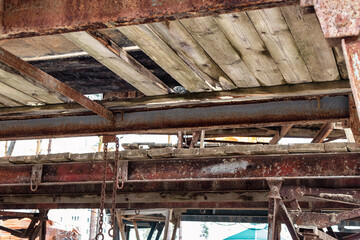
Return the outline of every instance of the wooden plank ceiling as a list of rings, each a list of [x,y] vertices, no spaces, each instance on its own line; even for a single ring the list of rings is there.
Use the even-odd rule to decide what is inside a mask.
[[[292,6],[181,20],[141,25],[128,26],[91,32],[84,32],[1,41],[0,46],[27,61],[84,94],[105,93],[110,95],[133,92],[132,96],[151,95],[162,95],[187,91],[192,92],[218,91],[245,88],[332,81],[347,79],[347,73],[341,48],[330,48],[324,38],[315,14],[303,14],[298,5]],[[0,108],[8,107],[42,105],[61,103],[65,101],[59,95],[23,76],[14,69],[0,64]]]

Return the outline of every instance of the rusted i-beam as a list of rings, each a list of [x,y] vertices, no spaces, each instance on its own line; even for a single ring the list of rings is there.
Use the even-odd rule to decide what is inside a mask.
[[[96,102],[91,100],[72,88],[53,77],[18,57],[5,50],[0,47],[0,62],[1,62],[13,68],[18,71],[23,75],[29,78],[36,83],[40,84],[55,92],[60,94],[73,100],[86,108],[103,117],[109,120],[114,120],[114,116],[112,112],[106,108]]]
[[[296,0],[210,0],[205,1],[199,0],[126,0],[116,1],[98,0],[94,1],[82,0],[73,1],[63,0],[33,0],[29,1],[9,0],[4,0],[2,3],[1,33],[0,38],[10,38],[59,33],[120,26],[125,25],[146,23],[192,17],[246,10],[287,5],[296,3]]]

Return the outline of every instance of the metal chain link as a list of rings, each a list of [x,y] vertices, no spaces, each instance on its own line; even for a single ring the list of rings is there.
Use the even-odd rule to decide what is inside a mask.
[[[118,187],[118,172],[119,150],[119,138],[116,138],[116,146],[114,163],[113,176],[113,184],[112,201],[111,220],[111,227],[108,232],[108,233],[110,237],[114,237],[115,224],[116,204],[116,195]]]
[[[106,193],[105,191],[106,187],[106,181],[107,165],[108,167],[107,161],[108,143],[104,143],[104,153],[103,160],[104,158],[103,165],[103,179],[101,189],[101,199],[100,208],[99,225],[99,229],[97,234],[95,238],[96,240],[100,239],[103,240],[104,238],[103,230],[104,212],[104,208]]]

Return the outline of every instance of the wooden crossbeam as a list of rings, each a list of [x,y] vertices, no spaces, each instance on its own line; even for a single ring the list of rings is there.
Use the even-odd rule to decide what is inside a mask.
[[[103,35],[99,35],[99,33],[79,32],[64,34],[65,37],[82,49],[90,54],[94,58],[137,89],[146,95],[150,96],[155,95],[163,95],[172,92],[165,84],[146,68],[110,39]]]
[[[1,48],[0,49],[0,62],[1,62],[17,70],[21,74],[30,78],[37,84],[45,86],[53,91],[71,99],[83,106],[87,108],[97,114],[109,120],[113,120],[114,116],[112,112],[98,103],[89,99],[83,95],[79,92],[46,73],[32,65],[24,61],[20,58]]]
[[[281,139],[283,137],[290,131],[293,126],[294,125],[285,125],[287,126],[282,126],[280,132],[277,133],[272,139],[269,143],[270,144],[277,144]]]
[[[334,123],[330,122],[328,122],[324,124],[313,139],[311,143],[322,143],[330,134],[334,128]]]

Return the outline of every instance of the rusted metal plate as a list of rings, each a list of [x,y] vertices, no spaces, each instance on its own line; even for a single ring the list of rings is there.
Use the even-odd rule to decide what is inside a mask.
[[[354,0],[314,0],[314,7],[321,26],[323,31],[326,38],[337,38],[344,37],[355,36],[359,35],[360,27],[360,1]]]
[[[199,0],[118,0],[111,1],[105,0],[95,0],[91,1],[85,0],[70,1],[66,0],[3,0],[1,38],[11,38],[58,33],[112,27],[131,24],[136,24],[178,19],[182,18],[232,12],[237,11],[287,5],[296,3],[296,0],[238,0],[234,1],[230,0],[209,0],[205,1]]]
[[[344,178],[360,178],[360,154],[356,153],[345,153],[343,154],[323,154],[287,155],[241,156],[215,157],[203,159],[181,159],[142,161],[130,161],[128,164],[128,179],[127,183],[136,182],[146,182],[169,181],[167,182],[186,181],[235,180],[261,180],[269,178],[299,179],[310,178],[319,179],[323,178],[330,179],[337,179],[340,175]],[[43,174],[39,188],[43,185],[49,185],[97,183],[101,182],[103,162],[95,162],[93,163],[74,163],[52,164],[43,165]],[[32,165],[5,165],[0,167],[0,186],[9,185],[29,185],[31,180],[31,173]],[[111,182],[112,176],[112,172],[109,165],[108,169],[107,180]]]
[[[327,96],[322,98],[304,98],[286,99],[272,102],[246,103],[241,104],[237,103],[228,103],[224,104],[212,103],[201,105],[177,106],[154,109],[130,109],[125,112],[120,111],[116,116],[116,122],[112,123],[96,115],[78,116],[24,120],[16,121],[12,120],[6,121],[0,121],[0,139],[4,140],[8,139],[43,138],[66,136],[103,135],[108,134],[127,133],[162,132],[206,129],[248,127],[251,126],[277,126],[287,124],[296,124],[321,123],[328,121],[341,121],[349,118],[349,103],[348,96]]]
[[[352,89],[353,97],[356,106],[358,118],[360,115],[360,41],[349,42],[344,39],[342,39],[342,46],[345,58],[347,68],[349,76],[351,88]]]

